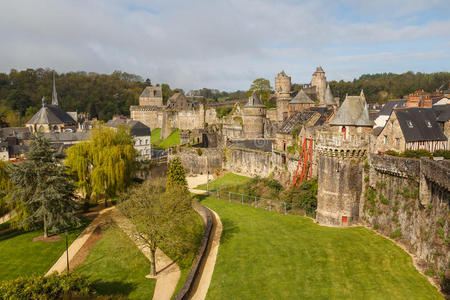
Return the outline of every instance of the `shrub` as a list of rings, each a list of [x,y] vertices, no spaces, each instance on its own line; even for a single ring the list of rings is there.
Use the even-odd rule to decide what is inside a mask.
[[[199,148],[197,148],[197,154],[200,156],[202,156],[202,150]]]
[[[397,156],[399,156],[399,153],[393,150],[389,150],[385,152],[386,155]]]
[[[68,274],[59,275],[53,274],[46,277],[42,275],[26,277],[22,277],[9,281],[5,281],[0,284],[0,299],[61,299],[64,297],[79,296],[77,297],[93,295],[94,293],[91,283],[85,276],[78,274]]]
[[[379,225],[377,222],[375,225],[374,223],[374,228],[375,230],[379,229]]]
[[[366,199],[374,206],[376,203],[375,199],[376,197],[376,192],[373,188],[369,187],[366,192],[365,195]]]
[[[434,150],[433,156],[436,157],[444,157],[444,159],[450,159],[450,150],[436,150],[435,152]]]
[[[366,171],[370,169],[370,166],[368,162],[366,161],[363,166]]]
[[[424,273],[425,275],[430,277],[434,277],[435,273],[432,269],[428,269],[424,271]]]
[[[376,185],[377,188],[382,189],[386,188],[386,182],[377,182]]]
[[[432,157],[432,155],[428,150],[420,149],[418,150],[406,150],[400,154],[400,156],[410,158],[415,158],[428,157]]]
[[[287,148],[287,152],[291,154],[295,154],[295,146],[288,146]]]
[[[366,182],[369,182],[369,176],[365,176],[364,181],[364,182],[368,183]]]

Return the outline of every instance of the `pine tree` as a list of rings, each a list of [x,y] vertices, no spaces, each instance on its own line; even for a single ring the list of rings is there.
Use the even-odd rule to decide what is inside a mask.
[[[30,150],[26,155],[27,160],[16,165],[11,168],[11,181],[14,185],[14,189],[10,198],[10,201],[15,203],[21,220],[19,226],[26,228],[30,226],[34,226],[37,222],[43,221],[44,238],[48,237],[49,230],[57,232],[69,226],[78,225],[80,220],[74,214],[79,205],[75,202],[74,187],[66,171],[65,167],[60,164],[55,157],[56,150],[50,144],[42,135],[34,136],[30,146]]]
[[[167,189],[168,191],[174,188],[174,187],[181,188],[187,190],[187,184],[184,167],[183,166],[179,157],[175,157],[170,163],[169,168],[167,174]]]

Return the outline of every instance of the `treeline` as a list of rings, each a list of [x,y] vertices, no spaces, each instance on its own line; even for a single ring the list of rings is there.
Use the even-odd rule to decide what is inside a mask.
[[[422,90],[433,93],[436,89],[443,88],[444,90],[449,89],[450,77],[450,72],[427,73],[415,73],[411,71],[401,74],[388,73],[370,74],[365,74],[352,81],[331,81],[330,86],[334,95],[341,98],[341,102],[347,93],[350,95],[358,95],[363,88],[368,103],[385,103],[391,99],[398,99],[417,90]]]
[[[115,114],[129,115],[129,106],[138,104],[138,98],[144,87],[148,84],[140,76],[119,71],[115,71],[111,75],[82,72],[72,72],[56,74],[56,84],[59,102],[65,111],[87,112],[93,117],[97,117],[101,120],[109,120]],[[40,68],[20,71],[12,69],[9,74],[0,73],[0,119],[12,126],[19,126],[24,124],[42,105],[41,97],[46,96],[47,103],[51,103],[53,70]],[[173,93],[168,84],[163,84],[163,95],[166,101]]]

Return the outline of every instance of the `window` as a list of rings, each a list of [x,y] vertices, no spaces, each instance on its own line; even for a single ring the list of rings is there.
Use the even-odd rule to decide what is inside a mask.
[[[344,141],[346,138],[346,127],[344,127],[346,126],[342,127],[341,131],[344,135]]]
[[[407,121],[407,124],[409,128],[413,128],[413,123],[411,121]]]
[[[386,135],[384,135],[384,144],[387,144],[388,142],[388,136]]]
[[[430,121],[427,121],[425,122],[428,128],[432,128],[432,125]]]

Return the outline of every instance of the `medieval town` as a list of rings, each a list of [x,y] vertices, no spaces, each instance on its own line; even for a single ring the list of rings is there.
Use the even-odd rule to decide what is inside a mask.
[[[310,74],[306,82],[280,67],[269,79],[258,73],[245,91],[227,92],[212,89],[170,89],[169,84],[118,71],[110,75],[84,72],[58,72],[52,68],[0,73],[0,299],[211,299],[450,299],[450,72],[363,75],[352,82],[329,76],[326,64],[301,71]],[[407,87],[406,78],[419,78]],[[405,93],[392,92],[399,85]],[[117,105],[108,111],[108,101]]]

